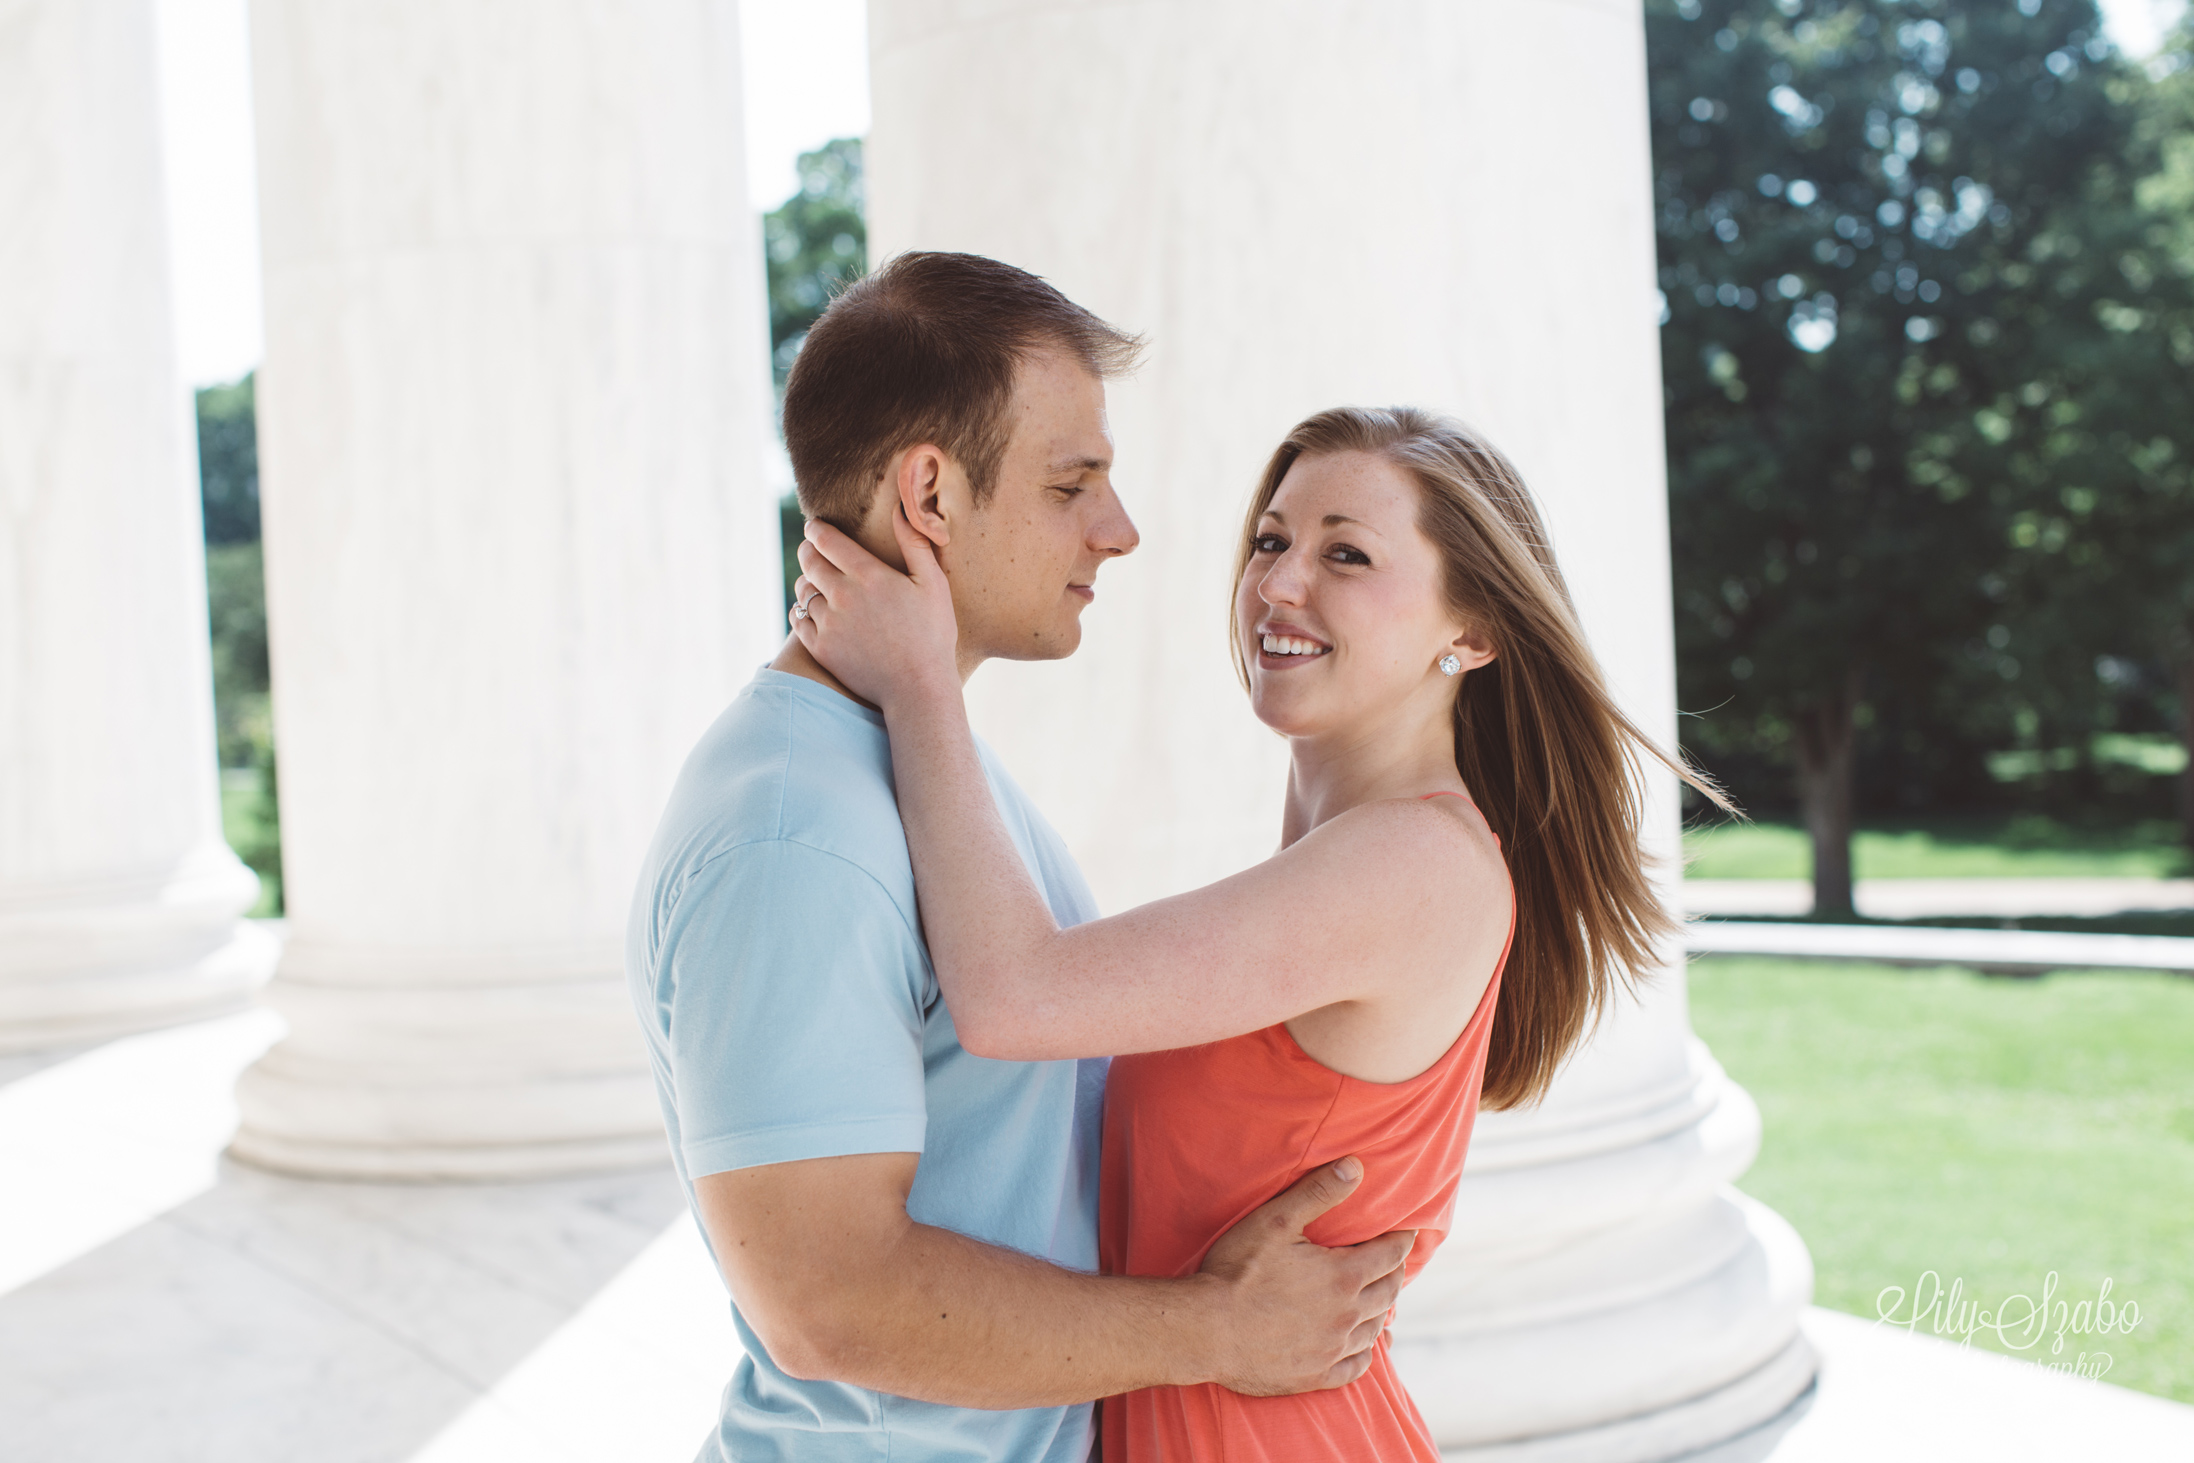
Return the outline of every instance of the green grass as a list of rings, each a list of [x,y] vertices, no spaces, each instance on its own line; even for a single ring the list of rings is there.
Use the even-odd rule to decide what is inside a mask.
[[[1964,1298],[1992,1310],[2016,1295],[2038,1299],[2048,1273],[2057,1273],[2057,1299],[2092,1300],[2107,1277],[2113,1302],[2140,1307],[2131,1334],[2079,1335],[2067,1330],[2062,1354],[2050,1356],[2050,1331],[2025,1350],[1982,1332],[1972,1344],[2050,1362],[2108,1352],[2106,1381],[2194,1403],[2194,979],[2091,971],[2015,981],[1964,972],[1720,957],[1694,962],[1690,979],[1694,1027],[1759,1104],[1765,1124],[1761,1155],[1740,1186],[1784,1214],[1808,1241],[1817,1267],[1817,1303],[1872,1320],[1886,1286],[1914,1294],[1925,1271],[1963,1282]]]
[[[1855,833],[1853,853],[1856,878],[2116,877],[2173,877],[2186,875],[2194,866],[2177,824],[2162,820],[2097,829],[2033,815],[1989,818],[1950,818],[1878,824]],[[1749,824],[1725,823],[1686,830],[1687,875],[1696,878],[1809,878],[1811,871],[1810,849],[1803,828],[1793,823],[1761,822]]]

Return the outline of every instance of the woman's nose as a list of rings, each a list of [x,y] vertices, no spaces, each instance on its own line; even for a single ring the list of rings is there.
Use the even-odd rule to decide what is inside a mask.
[[[1275,605],[1302,603],[1304,580],[1294,563],[1292,555],[1282,555],[1268,570],[1259,584],[1260,597],[1268,604]]]

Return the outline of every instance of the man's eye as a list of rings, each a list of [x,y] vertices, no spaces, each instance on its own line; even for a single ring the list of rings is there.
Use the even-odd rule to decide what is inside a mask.
[[[1081,494],[1084,490],[1079,484],[1055,484],[1050,486],[1050,490],[1060,494],[1065,498],[1070,499]]]
[[[1252,541],[1253,551],[1257,553],[1275,553],[1284,552],[1287,546],[1285,541],[1281,536],[1268,534],[1256,536]]]

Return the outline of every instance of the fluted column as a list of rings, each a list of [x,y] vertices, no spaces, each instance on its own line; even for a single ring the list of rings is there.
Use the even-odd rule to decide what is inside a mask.
[[[296,1172],[437,1178],[547,1174],[654,1161],[665,1149],[620,969],[625,913],[646,841],[684,753],[781,635],[776,517],[760,476],[769,405],[758,223],[745,200],[735,0],[381,0],[369,5],[253,0],[253,34],[268,342],[259,388],[266,551],[290,939],[270,995],[290,1034],[241,1080],[239,1157]]]
[[[241,1001],[272,966],[272,939],[238,920],[256,898],[257,881],[222,842],[218,809],[201,521],[191,460],[188,397],[174,370],[151,0],[29,0],[0,15],[0,1051],[72,1043],[218,1009]]]
[[[1111,391],[1121,490],[1144,535],[1139,553],[1106,571],[1081,654],[1063,665],[992,667],[973,682],[977,720],[1076,848],[1108,908],[1216,877],[1270,852],[1277,832],[1285,753],[1242,704],[1223,636],[1231,554],[1255,473],[1287,428],[1310,411],[1339,404],[1416,404],[1459,413],[1512,454],[1538,493],[1593,642],[1627,708],[1646,728],[1674,740],[1674,680],[1642,24],[1637,0],[1170,0],[1078,6],[967,0],[871,0],[872,129],[868,181],[875,249],[968,248],[1030,267],[1103,316],[1152,335],[1151,365]],[[1615,1013],[1538,1109],[1482,1117],[1448,1246],[1403,1301],[1395,1357],[1442,1445],[1467,1458],[1657,1460],[1732,1436],[1786,1407],[1814,1371],[1796,1321],[1812,1285],[1806,1249],[1783,1221],[1728,1188],[1757,1148],[1758,1113],[1689,1032],[1680,964]],[[1674,779],[1652,781],[1651,841],[1674,878],[1678,831]]]

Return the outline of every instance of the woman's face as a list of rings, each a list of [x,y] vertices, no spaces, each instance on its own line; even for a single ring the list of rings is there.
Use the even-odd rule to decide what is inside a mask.
[[[1446,605],[1441,556],[1417,525],[1419,488],[1402,470],[1377,455],[1352,452],[1300,458],[1289,469],[1254,530],[1253,550],[1236,595],[1254,711],[1267,725],[1289,737],[1319,736],[1384,722],[1397,714],[1418,714],[1444,732],[1456,682],[1437,668],[1441,656],[1454,652],[1467,670],[1492,658],[1482,641],[1470,636]]]

